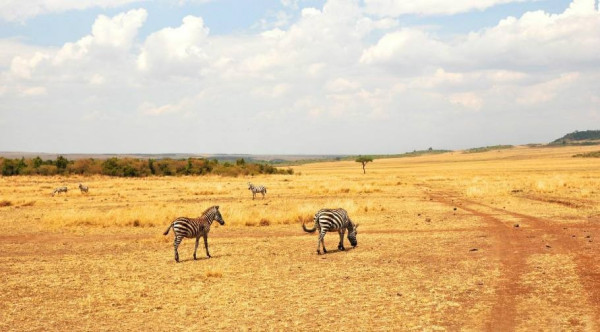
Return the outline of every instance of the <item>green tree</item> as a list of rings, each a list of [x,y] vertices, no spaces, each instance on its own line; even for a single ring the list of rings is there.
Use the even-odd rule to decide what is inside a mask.
[[[373,162],[373,158],[369,156],[358,156],[355,161],[361,163],[362,165],[363,170],[363,174],[366,174],[366,172],[365,168],[367,163],[372,162]]]
[[[154,167],[154,159],[148,159],[148,166],[152,175],[155,175],[156,173],[156,171]]]
[[[33,168],[37,169],[38,168],[43,164],[43,160],[38,156],[32,160],[32,164]]]
[[[56,160],[56,167],[60,170],[64,170],[66,169],[69,162],[68,159],[67,159],[62,156],[58,156]]]

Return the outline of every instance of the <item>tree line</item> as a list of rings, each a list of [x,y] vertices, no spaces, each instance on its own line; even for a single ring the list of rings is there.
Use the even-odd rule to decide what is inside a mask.
[[[183,159],[148,159],[122,158],[96,159],[92,158],[71,160],[59,155],[55,160],[42,160],[39,156],[34,158],[9,159],[0,157],[0,167],[3,176],[32,175],[50,176],[55,175],[103,175],[119,177],[171,176],[196,175],[206,175],[211,174],[236,177],[242,175],[271,174],[293,174],[293,169],[280,169],[267,164],[246,162],[243,158],[237,159],[235,163],[227,161],[221,162],[216,159],[193,158]]]

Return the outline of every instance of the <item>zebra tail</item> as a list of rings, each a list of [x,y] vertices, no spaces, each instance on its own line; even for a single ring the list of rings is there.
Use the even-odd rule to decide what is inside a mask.
[[[163,235],[167,235],[172,227],[173,227],[173,223],[171,223],[163,234]]]
[[[317,227],[316,225],[316,221],[315,220],[315,224],[313,228],[311,229],[307,229],[305,225],[305,221],[303,221],[302,226],[303,230],[308,233],[312,233],[316,231]]]

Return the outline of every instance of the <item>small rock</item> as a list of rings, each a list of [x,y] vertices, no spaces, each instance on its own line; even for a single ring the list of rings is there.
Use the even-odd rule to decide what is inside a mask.
[[[547,248],[551,248],[551,246],[547,244],[544,246]]]
[[[517,223],[515,223],[514,226],[515,228],[519,228],[521,226]]]
[[[591,238],[591,235],[587,235],[586,238],[589,238],[587,239]]]
[[[455,207],[452,209],[455,211],[458,209]]]
[[[425,221],[427,222],[431,222],[431,219],[430,218],[426,218]]]
[[[399,296],[403,296],[403,294],[398,292],[396,295]]]
[[[478,251],[478,249],[477,248],[473,248],[468,251],[473,252]]]

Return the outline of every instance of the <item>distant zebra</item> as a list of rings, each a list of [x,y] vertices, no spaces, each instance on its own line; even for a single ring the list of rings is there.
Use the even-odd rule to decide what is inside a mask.
[[[175,235],[174,241],[175,261],[179,262],[178,246],[184,238],[196,238],[194,253],[194,260],[196,260],[196,254],[199,243],[199,240],[201,236],[203,237],[207,256],[210,258],[211,256],[209,253],[207,238],[212,223],[215,219],[219,224],[224,225],[225,223],[219,211],[219,206],[213,206],[204,211],[200,217],[196,218],[179,217],[174,220],[163,234],[167,235],[172,227]]]
[[[338,245],[338,250],[345,250],[343,243],[345,230],[348,230],[348,239],[353,247],[357,247],[357,241],[356,237],[358,224],[353,223],[351,219],[349,218],[346,210],[340,208],[336,209],[322,209],[317,212],[314,217],[315,226],[311,229],[307,229],[304,222],[302,225],[304,231],[310,233],[315,232],[318,228],[319,234],[317,252],[320,256],[320,248],[322,243],[324,253],[327,253],[324,242],[324,237],[327,231],[338,231],[340,237],[340,241]]]
[[[255,199],[255,195],[258,193],[261,193],[263,197],[264,198],[267,191],[266,187],[262,186],[263,185],[255,186],[252,183],[248,182],[249,187],[247,188],[252,191],[253,199]]]
[[[79,186],[80,191],[83,193],[88,193],[89,189],[89,187],[87,186],[85,186],[80,183]]]
[[[59,187],[54,190],[52,194],[53,197],[55,194],[59,194],[63,192],[66,193],[67,193],[68,189],[65,185],[64,187]]]

